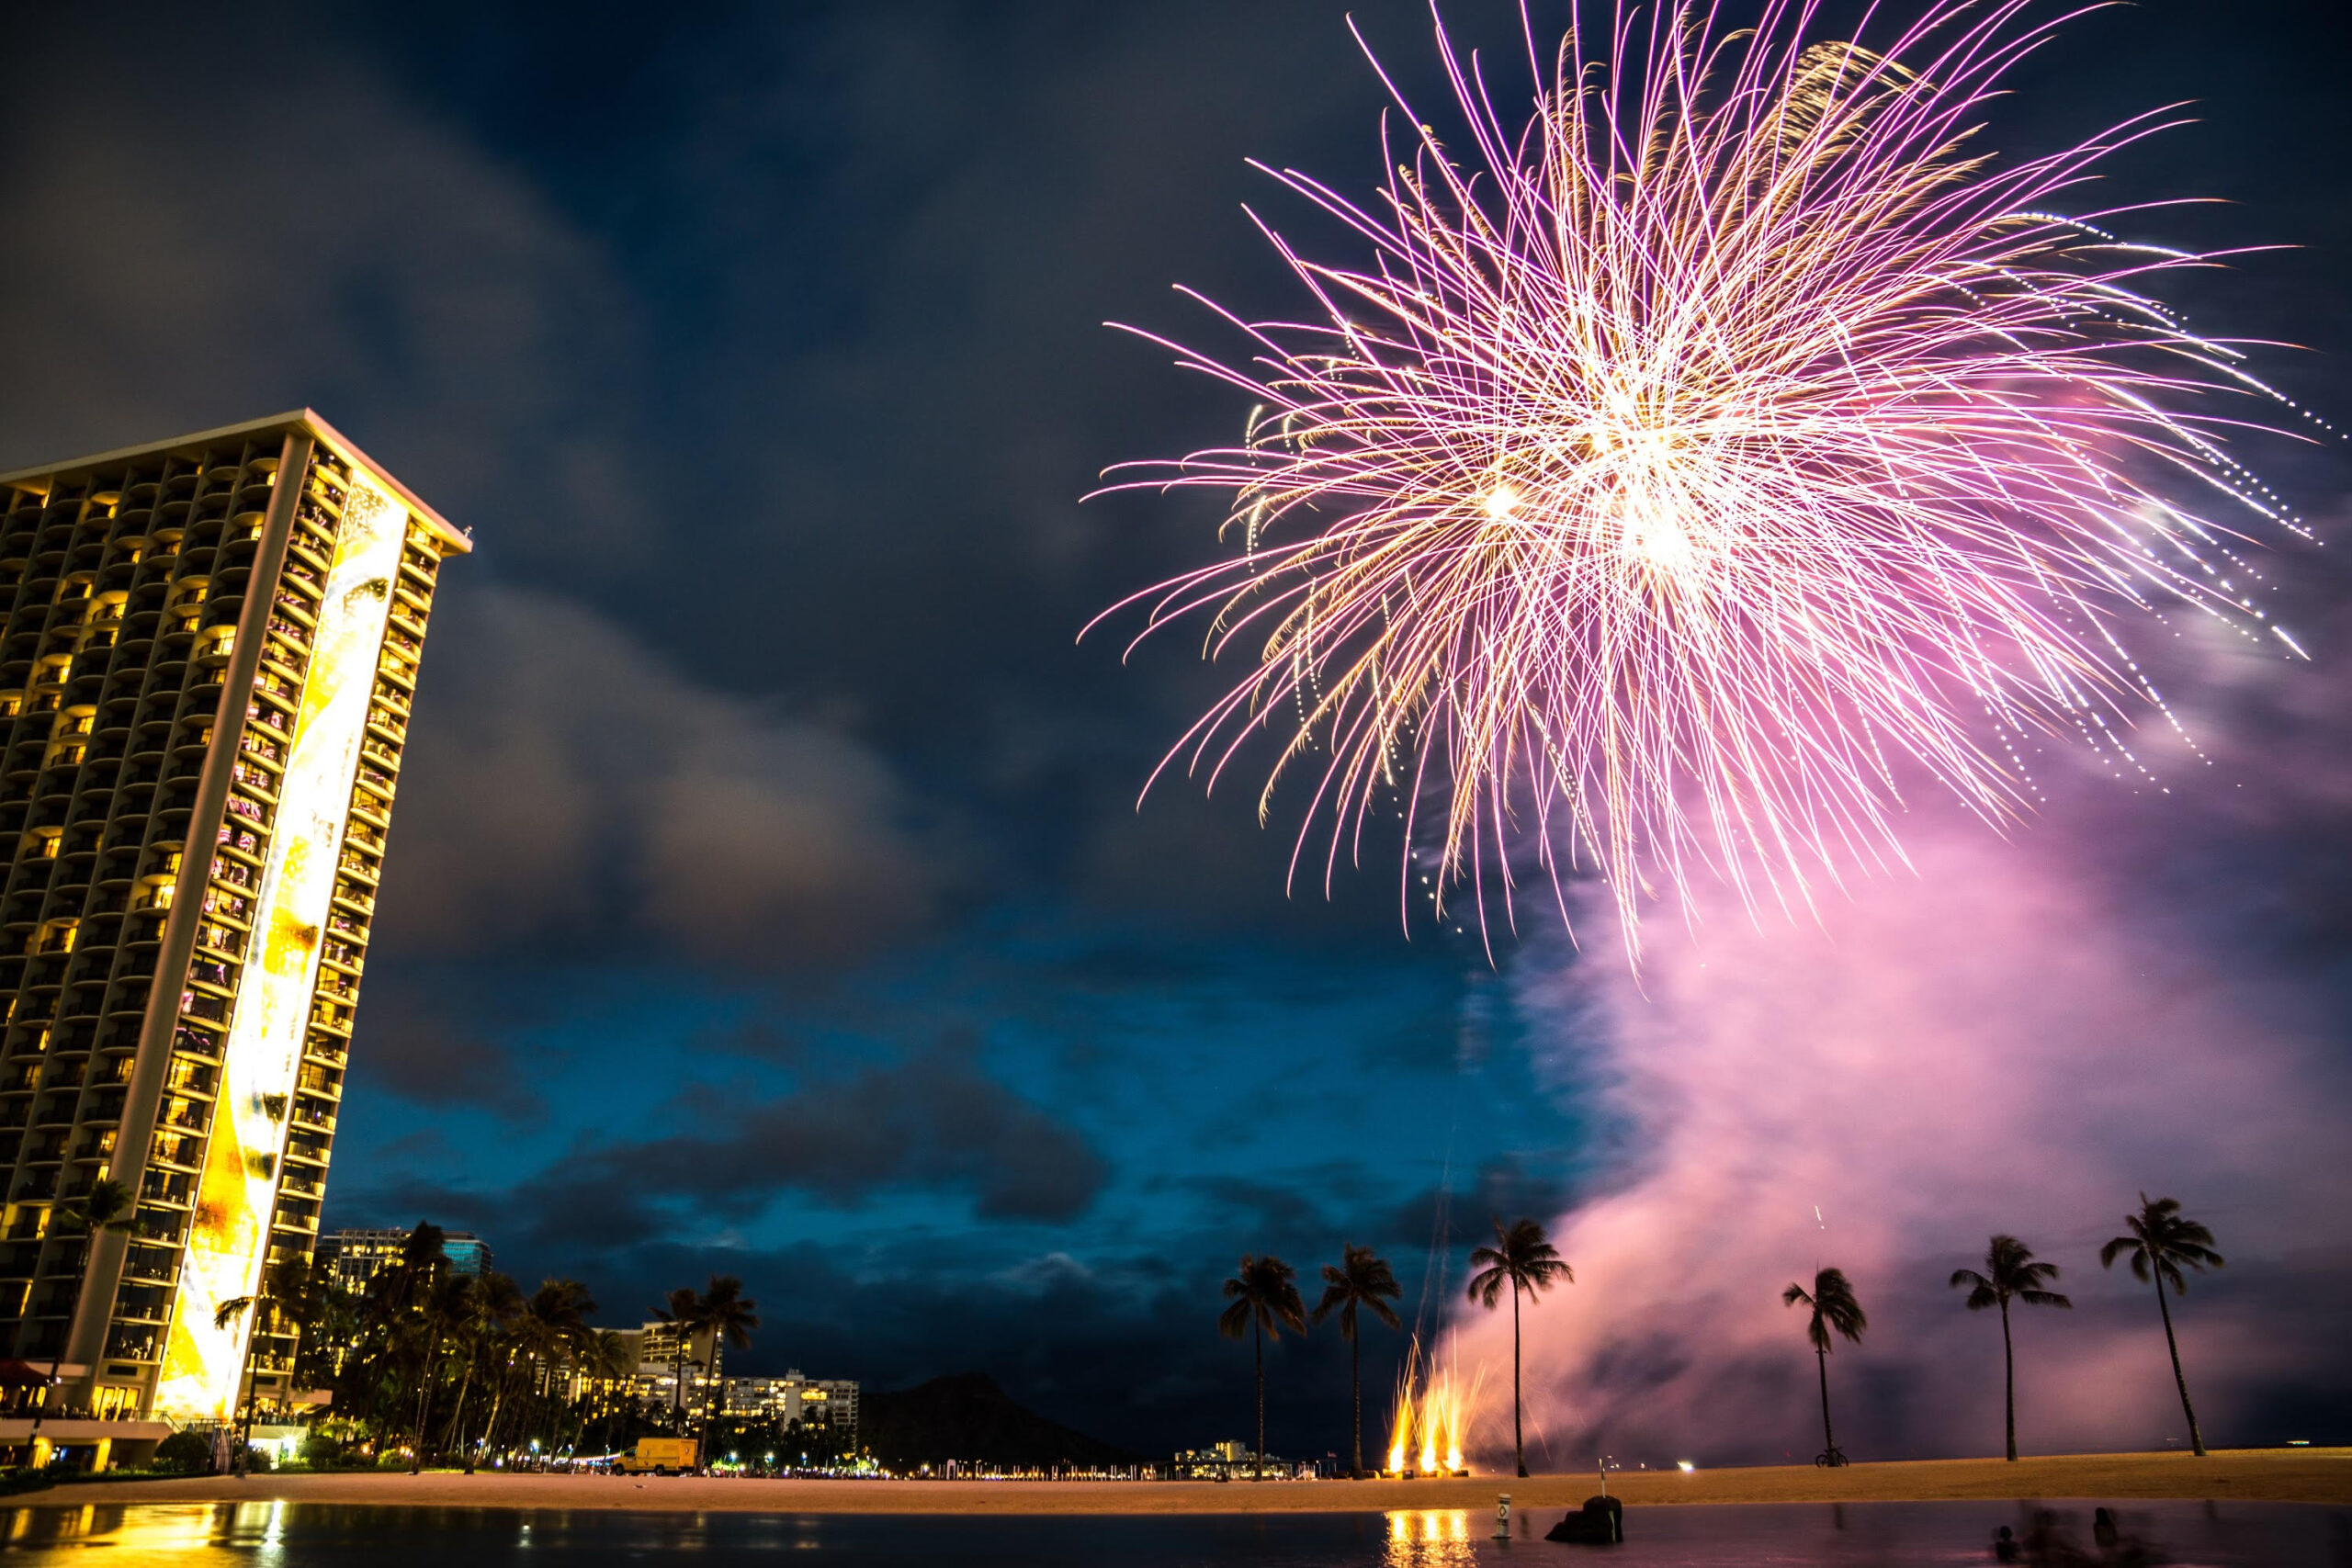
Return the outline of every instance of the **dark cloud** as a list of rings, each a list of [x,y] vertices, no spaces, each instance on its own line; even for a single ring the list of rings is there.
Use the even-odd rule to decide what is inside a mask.
[[[275,91],[209,97],[183,90],[191,75],[234,76],[251,68],[246,28],[187,28],[165,7],[126,6],[98,17],[67,12],[12,17],[11,52],[65,59],[99,51],[114,62],[101,109],[74,73],[35,73],[0,111],[0,186],[50,217],[0,253],[0,321],[13,354],[48,367],[37,385],[17,377],[0,393],[10,462],[62,457],[311,403],[518,564],[533,565],[533,540],[567,549],[570,569],[615,559],[636,505],[615,375],[629,350],[628,299],[602,244],[565,218],[533,183],[436,121],[354,51],[334,50],[314,28],[270,27],[286,51]],[[516,511],[548,519],[547,530],[515,530]]]
[[[1204,1179],[1197,1186],[1222,1227],[1257,1251],[1272,1250],[1290,1238],[1316,1235],[1329,1228],[1321,1194],[1294,1182],[1235,1175],[1221,1175]]]
[[[440,607],[419,705],[435,716],[414,741],[400,802],[401,854],[388,872],[383,926],[401,952],[448,953],[501,942],[560,939],[571,946],[630,932],[652,937],[695,964],[782,969],[840,965],[924,924],[952,873],[945,836],[915,821],[915,804],[890,768],[854,739],[695,683],[600,615],[548,595],[468,584],[455,570]]]
[[[1062,1222],[1084,1213],[1110,1174],[1107,1163],[1084,1137],[984,1072],[972,1039],[951,1034],[889,1065],[870,1066],[839,1081],[819,1083],[780,1099],[748,1103],[713,1097],[698,1108],[696,1132],[602,1151],[586,1164],[667,1196],[695,1199],[732,1212],[755,1213],[786,1189],[796,1189],[833,1205],[854,1205],[881,1189],[906,1186],[967,1191],[979,1219]]]
[[[370,996],[364,1041],[354,1050],[354,1082],[362,1092],[383,1089],[424,1108],[478,1108],[507,1119],[533,1121],[546,1113],[547,1101],[532,1075],[467,1011],[433,1005],[405,987],[378,987]]]
[[[1390,1246],[1425,1245],[1432,1235],[1445,1235],[1462,1247],[1490,1244],[1492,1224],[1498,1221],[1507,1225],[1524,1216],[1546,1224],[1572,1209],[1577,1192],[1566,1174],[1566,1151],[1559,1152],[1555,1168],[1531,1168],[1528,1156],[1511,1153],[1487,1160],[1468,1182],[1434,1188],[1396,1204],[1379,1219],[1377,1239]]]
[[[501,1269],[526,1279],[540,1271],[608,1280],[628,1251],[672,1233],[675,1219],[625,1172],[555,1168],[492,1194],[451,1180],[464,1169],[462,1160],[447,1157],[388,1161],[369,1173],[372,1182],[338,1197],[339,1224],[403,1227],[425,1219],[451,1229],[469,1230],[491,1239]],[[633,1321],[624,1307],[613,1320],[626,1325]]]

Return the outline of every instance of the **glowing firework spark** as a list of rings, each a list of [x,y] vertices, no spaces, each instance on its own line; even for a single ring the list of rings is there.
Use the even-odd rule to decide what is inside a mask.
[[[1410,1472],[1427,1476],[1466,1472],[1464,1448],[1485,1376],[1483,1365],[1465,1382],[1453,1358],[1441,1367],[1433,1355],[1425,1357],[1417,1336],[1400,1371],[1397,1390],[1392,1407],[1391,1433],[1386,1457],[1386,1472],[1394,1476]]]
[[[2298,522],[2220,444],[2239,422],[2201,409],[2215,393],[2276,396],[2138,289],[2146,275],[2211,259],[2132,244],[2044,209],[2105,153],[2159,127],[2147,117],[2065,152],[2000,169],[1964,145],[1999,76],[2049,34],[2011,4],[1934,4],[1883,54],[1806,37],[1810,6],[1772,3],[1758,29],[1725,31],[1712,10],[1686,0],[1621,18],[1597,56],[1573,33],[1522,133],[1508,132],[1477,59],[1436,38],[1477,156],[1457,160],[1398,96],[1416,144],[1371,211],[1295,171],[1274,175],[1368,243],[1375,259],[1361,271],[1312,260],[1260,224],[1316,302],[1317,323],[1244,323],[1257,357],[1240,367],[1154,338],[1260,401],[1243,445],[1124,471],[1113,488],[1182,484],[1232,491],[1240,554],[1150,591],[1147,632],[1207,611],[1211,656],[1253,639],[1257,664],[1170,753],[1215,780],[1260,726],[1287,736],[1260,808],[1294,768],[1317,771],[1293,876],[1320,820],[1330,829],[1324,881],[1385,802],[1404,820],[1408,890],[1418,843],[1440,912],[1451,886],[1510,900],[1511,849],[1532,846],[1557,897],[1564,870],[1594,869],[1611,886],[1633,957],[1641,901],[1669,889],[1686,909],[1700,869],[1789,907],[1844,863],[1883,861],[1905,773],[1933,778],[1996,826],[2030,804],[2021,738],[2072,727],[2120,768],[2140,768],[2122,736],[2135,707],[2162,701],[2115,633],[2120,613],[2187,603],[2257,637],[2269,628],[2215,507],[2300,532]]]

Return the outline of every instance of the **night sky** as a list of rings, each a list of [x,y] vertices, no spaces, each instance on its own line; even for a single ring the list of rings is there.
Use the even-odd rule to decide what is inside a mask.
[[[1249,1355],[1215,1337],[1217,1286],[1242,1250],[1276,1250],[1309,1274],[1350,1240],[1383,1248],[1432,1325],[1453,1319],[1464,1248],[1497,1213],[1558,1220],[1678,1156],[1621,1093],[1635,1016],[1672,1019],[1677,980],[1629,999],[1611,942],[1504,943],[1398,924],[1393,864],[1283,896],[1296,802],[1261,831],[1251,790],[1137,789],[1216,682],[1180,636],[1121,662],[1122,637],[1074,638],[1105,604],[1210,555],[1216,513],[1198,499],[1078,501],[1106,465],[1230,440],[1246,411],[1106,320],[1221,343],[1171,282],[1271,313],[1292,300],[1241,203],[1297,218],[1247,156],[1369,187],[1382,96],[1335,3],[512,7],[409,0],[383,6],[10,7],[0,41],[17,68],[0,107],[0,466],[14,468],[310,404],[478,540],[443,576],[334,1168],[329,1225],[437,1223],[484,1234],[508,1271],[585,1280],[611,1325],[634,1325],[669,1286],[741,1274],[765,1325],[730,1369],[855,1377],[880,1388],[978,1369],[1057,1419],[1152,1453],[1245,1430]],[[2233,1269],[2205,1291],[2242,1339],[2323,1345],[2352,1283],[2352,1223],[2304,1156],[2341,1167],[2352,975],[2352,645],[2341,580],[2320,550],[2279,562],[2317,665],[2182,674],[2216,716],[2207,776],[2171,797],[2087,779],[1998,852],[2050,867],[2118,952],[2159,953],[2181,1004],[2247,1023],[2265,1090],[2142,1149],[2081,1108],[2089,1209],[2043,1227],[2083,1301],[2158,1347],[2147,1304],[2086,1256],[2145,1187],[2177,1192],[2220,1232]],[[2295,397],[2350,416],[2352,174],[2346,23],[2334,4],[2156,0],[2086,17],[2018,76],[1997,138],[2035,152],[2142,108],[2193,98],[2195,123],[2123,158],[2097,198],[2227,197],[2132,221],[2171,243],[2282,246],[2172,289],[2209,332],[2293,342],[2263,367]],[[2221,1441],[2352,1436],[2352,1363],[2241,1368],[2208,1348]],[[1934,968],[2017,948],[2002,994],[2035,984],[2002,898],[1933,852],[1904,897],[1943,912],[1901,961]],[[1318,1454],[1343,1442],[1344,1352],[1332,1335],[1272,1359],[1272,1444]],[[1986,1189],[1903,1244],[1852,1243],[1946,1324],[1940,1278],[2012,1219]],[[1896,1379],[1858,1422],[1887,1451],[1977,1450]],[[1357,23],[1409,89],[1434,85],[1425,7],[1359,2]],[[2346,465],[2319,449],[2275,453],[2274,478],[2337,538]],[[1724,1047],[1714,1086],[1786,1084],[1780,1021]],[[1986,1069],[1951,1138],[2056,1082]],[[2113,1068],[2153,1084],[2199,1064],[2141,1033]],[[1465,0],[1447,13],[1458,37],[1509,39],[1517,8]],[[1586,1265],[1546,1314],[1589,1314],[1609,1283]],[[2264,1135],[2286,1107],[2336,1131],[2310,1145]],[[1882,1182],[1850,1168],[1829,1207],[1868,1208]],[[1375,1337],[1367,1365],[1385,1387],[1398,1339]],[[1727,1455],[1764,1441],[1692,1432]]]

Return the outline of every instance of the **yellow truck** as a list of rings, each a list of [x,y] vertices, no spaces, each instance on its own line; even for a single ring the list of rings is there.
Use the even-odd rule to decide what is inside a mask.
[[[683,1474],[694,1471],[697,1458],[697,1439],[683,1438],[647,1438],[639,1439],[631,1451],[620,1457],[617,1467],[622,1473]]]

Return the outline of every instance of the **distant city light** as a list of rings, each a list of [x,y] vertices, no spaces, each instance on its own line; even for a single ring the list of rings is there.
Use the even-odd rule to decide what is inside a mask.
[[[1687,1473],[1696,1471],[1694,1462],[1687,1460],[1678,1461],[1678,1469],[1681,1472]]]

